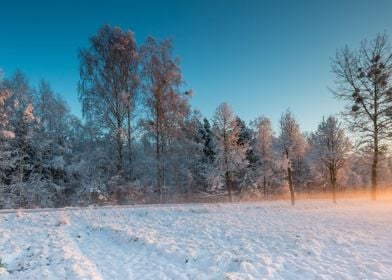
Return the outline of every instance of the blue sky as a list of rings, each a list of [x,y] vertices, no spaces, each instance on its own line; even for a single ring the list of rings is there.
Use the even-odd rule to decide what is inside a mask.
[[[174,40],[175,54],[181,58],[182,71],[188,87],[194,90],[195,95],[190,103],[208,117],[212,116],[215,108],[223,101],[230,103],[236,114],[248,121],[262,114],[271,118],[275,124],[284,110],[289,107],[300,121],[303,131],[315,129],[322,116],[339,112],[343,107],[342,103],[333,99],[327,88],[334,85],[330,68],[330,57],[334,56],[336,49],[347,44],[356,49],[361,39],[374,37],[377,33],[384,32],[391,36],[392,26],[392,1],[334,1],[268,1],[232,0],[189,1],[102,1],[22,1],[14,0],[1,2],[0,25],[0,65],[6,76],[18,68],[26,73],[34,85],[43,77],[51,83],[56,92],[64,96],[75,114],[81,115],[77,92],[77,83],[79,76],[78,48],[87,46],[88,40],[102,24],[106,23],[134,30],[139,46],[149,34],[161,39],[170,37]]]

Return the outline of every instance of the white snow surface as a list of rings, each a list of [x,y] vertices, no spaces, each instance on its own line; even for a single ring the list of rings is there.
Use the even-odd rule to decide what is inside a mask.
[[[74,209],[62,209],[54,211],[18,211],[14,213],[0,212],[0,256],[1,260],[0,279],[392,279],[392,200],[374,202],[356,199],[340,201],[336,205],[326,200],[300,201],[293,207],[286,201],[248,203],[151,206]]]

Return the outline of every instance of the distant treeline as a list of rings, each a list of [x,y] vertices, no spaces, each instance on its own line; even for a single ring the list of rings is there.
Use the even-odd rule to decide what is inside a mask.
[[[188,104],[193,92],[186,88],[181,71],[179,58],[173,56],[172,40],[160,40],[150,37],[139,47],[132,32],[105,25],[89,40],[89,46],[79,51],[80,70],[79,95],[83,110],[83,120],[72,115],[67,104],[46,81],[41,81],[37,87],[32,86],[21,70],[0,80],[0,208],[33,207],[59,207],[69,205],[86,205],[92,203],[133,203],[174,201],[182,198],[223,197],[231,201],[248,198],[259,199],[285,194],[290,196],[294,205],[296,193],[331,192],[331,198],[336,201],[336,191],[369,189],[376,200],[377,186],[392,183],[392,162],[389,157],[389,148],[392,135],[392,89],[391,85],[392,53],[385,33],[370,41],[363,41],[358,50],[352,51],[347,47],[338,50],[331,64],[337,79],[330,92],[343,102],[342,123],[334,116],[327,116],[321,120],[316,131],[304,134],[293,113],[288,110],[282,114],[279,124],[279,131],[273,131],[270,119],[262,115],[248,124],[235,114],[226,102],[219,105],[212,119],[205,118]]]

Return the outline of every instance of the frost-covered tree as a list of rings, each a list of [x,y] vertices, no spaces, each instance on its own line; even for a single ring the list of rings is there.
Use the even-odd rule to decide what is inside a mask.
[[[118,175],[123,173],[123,162],[124,154],[123,150],[125,134],[128,139],[129,150],[131,147],[131,121],[133,110],[135,106],[135,94],[138,80],[137,76],[138,54],[133,32],[129,31],[123,31],[117,27],[112,27],[108,25],[104,25],[95,36],[90,37],[90,47],[83,49],[79,52],[80,64],[80,74],[79,91],[84,113],[87,118],[102,123],[104,129],[109,130],[110,134],[113,138],[115,143],[114,145],[117,152],[117,161],[116,163]],[[129,159],[131,162],[131,154],[129,154]]]
[[[378,169],[379,163],[386,155],[390,137],[390,133],[392,126],[391,118],[392,114],[392,87],[391,83],[392,61],[392,51],[386,35],[377,35],[375,39],[369,41],[363,40],[358,51],[353,51],[346,47],[337,51],[335,59],[332,62],[332,69],[336,76],[336,88],[332,90],[335,97],[346,102],[346,106],[343,115],[350,126],[350,130],[358,137],[358,147],[363,150],[365,155],[371,151],[371,193],[372,199],[376,199],[378,176]]]
[[[343,168],[348,158],[351,146],[350,142],[337,118],[331,116],[326,119],[323,118],[322,122],[319,125],[317,130],[310,135],[311,153],[314,161],[325,168],[328,174],[329,180],[332,187],[333,198],[333,202],[336,203],[336,186],[339,170]]]
[[[229,200],[232,201],[232,193],[233,187],[232,185],[239,170],[245,168],[248,164],[246,157],[247,145],[243,145],[239,143],[239,126],[231,108],[227,103],[222,103],[216,110],[213,118],[215,142],[215,155],[216,153],[215,163],[217,175],[222,179],[228,192]]]
[[[199,163],[199,167],[201,178],[200,186],[204,191],[208,191],[209,187],[209,178],[214,176],[211,171],[214,167],[215,156],[214,141],[214,136],[212,128],[210,122],[207,118],[203,118],[203,121],[199,125],[197,137],[197,141],[202,145],[202,153],[201,160]]]
[[[20,124],[24,124],[23,117],[28,105],[30,105],[31,90],[28,84],[27,79],[22,72],[18,71],[8,79],[4,81],[0,80],[1,114],[0,156],[1,182],[2,185],[1,192],[2,199],[0,207],[12,207],[23,204],[21,198],[25,188],[22,187],[23,181],[26,178],[24,169],[30,170],[31,165],[27,164],[28,155],[23,152],[27,149],[23,149],[25,141],[27,137],[26,133],[21,133]],[[26,131],[26,126],[24,125],[24,131]]]
[[[10,139],[14,137],[14,133],[11,130],[9,126],[9,109],[7,104],[7,100],[9,100],[11,96],[11,92],[6,88],[5,88],[3,84],[2,78],[0,75],[0,137],[7,139]]]
[[[310,180],[310,168],[309,163],[307,157],[309,150],[309,146],[307,141],[308,133],[301,133],[301,137],[298,138],[297,148],[296,149],[293,156],[292,166],[293,174],[293,180],[294,184],[297,188],[296,189],[298,192],[306,188],[307,185]]]
[[[259,159],[260,165],[260,170],[259,174],[261,179],[261,183],[263,187],[264,196],[267,196],[268,188],[271,182],[271,178],[273,175],[273,153],[272,149],[273,133],[272,127],[270,119],[265,117],[261,117],[253,122],[256,132],[256,140],[255,145],[256,149],[256,153]]]
[[[153,141],[155,148],[156,180],[156,191],[159,193],[161,202],[163,200],[164,188],[166,181],[165,171],[166,171],[167,158],[172,153],[171,149],[172,140],[177,138],[184,127],[186,119],[190,112],[190,109],[187,98],[191,92],[185,92],[185,94],[180,91],[180,86],[182,83],[182,77],[178,58],[174,58],[172,52],[172,41],[166,40],[160,42],[150,36],[141,49],[141,60],[142,70],[141,74],[142,80],[142,88],[146,117],[142,122],[144,128]]]
[[[10,99],[8,100],[10,109],[9,120],[14,132],[15,137],[12,138],[11,144],[13,148],[13,162],[15,163],[13,173],[13,182],[21,182],[26,180],[33,167],[32,162],[34,155],[34,150],[32,142],[33,132],[32,124],[36,122],[36,119],[33,112],[33,106],[32,102],[33,96],[33,89],[31,88],[27,78],[22,72],[18,71],[5,81],[5,86],[12,94]]]
[[[53,194],[57,205],[65,205],[66,201],[65,197],[67,176],[66,167],[69,163],[72,152],[72,147],[69,140],[70,126],[70,113],[67,105],[62,98],[54,93],[50,85],[46,81],[41,81],[36,93],[35,114],[39,121],[35,133],[34,142],[37,160],[38,174],[35,179],[45,183],[53,189]]]
[[[254,176],[256,165],[257,158],[254,149],[254,141],[255,141],[252,129],[248,127],[245,121],[238,116],[236,116],[236,121],[238,128],[238,145],[239,145],[245,148],[246,158],[247,165],[244,168],[237,170],[236,174],[237,180],[232,182],[240,186],[240,190],[243,195],[249,194],[253,191],[256,191],[257,185]]]
[[[251,128],[247,125],[245,121],[243,120],[238,116],[236,116],[236,121],[239,128],[239,135],[238,144],[244,146],[246,146],[246,157],[248,161],[249,165],[248,167],[250,168],[254,167],[255,161],[256,163],[256,158],[255,153],[253,149],[253,145],[251,145],[254,140],[253,132]]]
[[[213,141],[213,137],[214,137],[210,122],[207,118],[203,118],[203,122],[201,128],[200,126],[199,132],[202,144],[203,144],[203,161],[206,163],[213,163],[215,159],[214,145]]]
[[[23,73],[17,71],[1,84],[1,93],[6,92],[6,95],[1,94],[1,110],[4,122],[2,128],[8,132],[1,139],[1,155],[0,159],[1,181],[3,185],[3,192],[6,198],[3,207],[30,207],[37,206],[44,207],[64,205],[66,200],[65,187],[68,181],[65,169],[70,157],[69,140],[69,114],[67,106],[61,98],[55,96],[47,83],[41,82],[38,91],[34,90]]]
[[[35,110],[35,115],[39,118],[40,126],[43,130],[42,131],[46,138],[55,141],[58,145],[65,146],[66,139],[69,128],[68,120],[70,111],[66,103],[60,95],[54,93],[50,85],[46,81],[42,80],[39,85],[38,90],[36,95]]]
[[[9,125],[9,109],[7,105],[7,101],[10,97],[11,93],[8,89],[4,87],[0,68],[0,208],[7,203],[7,190],[5,185],[8,171],[9,171],[12,153],[9,141],[11,139],[15,136],[11,129]]]
[[[292,205],[295,205],[295,200],[294,187],[292,175],[292,166],[293,162],[297,159],[298,154],[300,154],[303,149],[304,140],[300,130],[299,124],[294,117],[290,110],[288,110],[281,115],[280,123],[279,146],[285,158],[285,167],[287,171],[287,176]]]
[[[202,150],[202,146],[197,138],[197,132],[200,122],[198,113],[196,112],[184,117],[183,123],[174,138],[173,136],[169,139],[170,143],[167,147],[166,158],[166,182],[171,185],[175,186],[174,191],[178,194],[188,194],[192,192],[200,190],[202,182],[201,183],[202,170],[200,170],[200,164],[202,160],[203,153]]]

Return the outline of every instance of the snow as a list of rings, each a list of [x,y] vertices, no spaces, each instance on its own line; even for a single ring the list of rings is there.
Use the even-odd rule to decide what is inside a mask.
[[[392,200],[374,202],[356,199],[340,201],[336,205],[326,200],[300,201],[293,207],[286,201],[224,204],[200,204],[180,205],[71,209],[6,212],[0,212],[0,257],[6,268],[0,268],[0,279],[390,279],[392,272]]]
[[[6,130],[0,130],[0,133],[4,138],[9,139],[14,139],[15,137],[15,136],[14,132]]]

